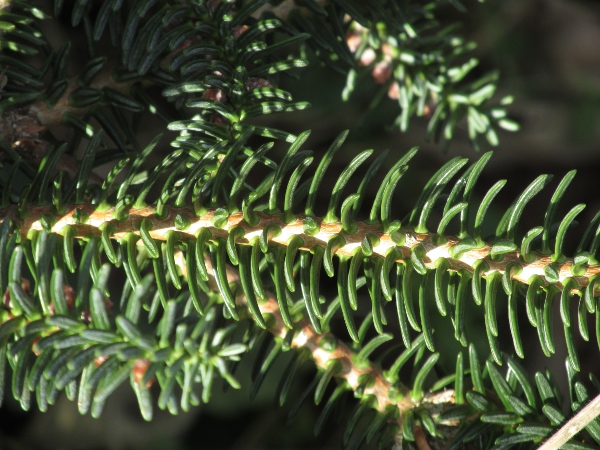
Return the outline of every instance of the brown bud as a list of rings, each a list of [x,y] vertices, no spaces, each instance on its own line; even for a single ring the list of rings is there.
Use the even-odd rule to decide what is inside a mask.
[[[63,285],[63,290],[65,297],[67,307],[70,309],[74,307],[75,295],[74,289],[69,285]]]
[[[376,83],[381,84],[385,83],[390,77],[392,73],[392,68],[390,62],[384,60],[377,63],[374,67],[372,71],[372,75]]]
[[[178,50],[182,50],[192,45],[193,41],[194,40],[188,39],[185,40],[179,44],[178,49]]]
[[[84,323],[89,324],[92,322],[91,312],[89,308],[86,308],[81,314],[81,319]]]
[[[41,354],[41,350],[39,349],[37,345],[40,339],[41,338],[38,337],[34,338],[32,346],[32,352],[37,356],[39,356]]]
[[[381,50],[384,55],[391,58],[393,55],[393,48],[390,44],[386,43],[383,43],[381,46]]]
[[[137,359],[134,364],[133,371],[134,381],[139,384],[141,383],[146,372],[151,363],[148,359]],[[154,377],[148,381],[144,387],[150,388],[154,382]]]
[[[263,78],[249,77],[246,83],[246,88],[249,90],[265,87],[273,87],[273,84]]]
[[[12,310],[12,302],[10,294],[10,290],[7,288],[3,296],[3,298],[2,302],[3,306],[10,310],[11,308]]]
[[[395,100],[399,98],[399,84],[395,81],[389,86],[388,93],[388,97],[391,99]]]
[[[217,113],[212,113],[209,118],[210,122],[211,122],[217,125],[227,125],[228,122],[219,114]]]
[[[96,367],[98,367],[102,365],[108,358],[108,356],[106,355],[101,355],[96,357],[95,356],[94,363]]]
[[[249,27],[246,25],[240,25],[242,26],[235,27],[232,31],[232,33],[235,39],[238,39]]]
[[[203,94],[201,98],[210,100],[214,100],[221,103],[225,103],[227,101],[227,97],[225,93],[221,90],[216,88],[211,88],[206,90]]]
[[[360,57],[359,66],[363,67],[368,66],[376,59],[376,54],[374,50],[370,48],[366,48],[362,53]]]
[[[423,114],[423,116],[426,118],[430,118],[432,115],[435,109],[435,104],[431,103],[433,102],[429,102],[424,105]]]
[[[356,52],[362,40],[362,37],[357,33],[351,32],[346,35],[346,42],[349,49],[352,53]]]
[[[26,294],[29,295],[30,293],[30,283],[28,279],[24,278],[22,278],[21,281],[21,287]]]

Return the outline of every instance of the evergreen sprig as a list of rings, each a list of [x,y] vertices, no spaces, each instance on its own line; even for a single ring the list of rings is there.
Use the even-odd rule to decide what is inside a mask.
[[[437,439],[452,448],[529,447],[538,444],[566,421],[561,395],[550,372],[529,375],[517,360],[524,357],[518,315],[524,313],[538,335],[543,354],[555,354],[553,301],[557,299],[568,353],[569,405],[574,412],[594,395],[581,381],[574,327],[588,341],[587,315],[594,315],[598,332],[600,213],[593,218],[572,255],[564,247],[566,233],[585,205],[577,205],[558,221],[555,211],[575,173],[570,171],[556,187],[541,226],[518,232],[526,206],[551,182],[551,175],[540,175],[515,198],[490,237],[483,234],[490,205],[507,181],[499,180],[477,201],[473,195],[491,152],[469,165],[464,157],[448,160],[414,195],[413,209],[397,212],[392,201],[417,150],[411,149],[380,174],[386,153],[373,158],[371,149],[360,153],[335,175],[329,166],[337,159],[349,133],[340,133],[320,159],[305,147],[311,132],[295,134],[256,122],[255,117],[307,108],[278,86],[278,76],[292,74],[309,63],[296,55],[298,47],[310,42],[322,61],[348,73],[351,86],[366,52],[376,55],[364,67],[386,63],[385,93],[396,85],[402,111],[398,122],[404,130],[411,114],[424,115],[427,102],[435,102],[429,131],[450,141],[458,119],[466,117],[470,137],[477,146],[482,135],[495,144],[494,124],[513,129],[502,106],[489,106],[496,79],[463,82],[475,63],[453,66],[471,47],[438,27],[432,12],[454,2],[355,2],[350,0],[289,2],[196,0],[76,1],[70,7],[58,0],[49,9],[16,0],[0,11],[2,77],[2,200],[0,212],[0,396],[8,389],[26,410],[33,396],[43,412],[62,394],[77,400],[80,412],[98,416],[111,393],[129,377],[144,419],[152,419],[152,390],[159,386],[158,407],[175,413],[208,400],[218,378],[237,389],[234,366],[247,355],[261,354],[250,391],[255,395],[280,353],[297,353],[281,380],[279,400],[284,403],[299,367],[312,360],[318,372],[290,415],[310,396],[323,407],[316,431],[349,390],[359,401],[342,440],[353,449],[376,441],[383,447],[422,448]],[[71,27],[83,30],[88,59],[79,75],[69,73],[70,43],[54,50],[38,22],[68,16]],[[452,337],[466,349],[458,353],[454,372],[440,376],[436,341],[449,337],[434,334],[433,315],[449,319]],[[159,135],[143,147],[138,141],[137,123],[149,112],[178,134],[159,164],[147,163],[166,139]],[[465,324],[466,309],[479,309],[491,356],[481,359]],[[600,425],[596,419],[562,448],[598,448]],[[325,179],[335,179],[327,207],[316,204]],[[336,283],[337,296],[327,299],[322,293],[323,272]],[[60,124],[72,130],[72,140],[63,143],[52,131]],[[116,297],[109,287],[119,271],[126,279]],[[510,330],[499,330],[498,313],[505,306]],[[355,430],[355,424],[370,410],[376,411],[365,427]],[[101,179],[93,169],[112,161],[109,174]],[[343,319],[348,336],[334,333],[337,318]],[[280,158],[266,156],[274,146],[288,148]],[[379,185],[374,199],[368,197],[368,186]],[[577,299],[577,325],[570,305]],[[512,347],[501,343],[510,334]]]

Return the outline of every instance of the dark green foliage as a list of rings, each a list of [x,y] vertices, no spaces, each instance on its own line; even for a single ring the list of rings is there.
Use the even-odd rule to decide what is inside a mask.
[[[434,17],[447,3],[462,9],[458,2],[305,1],[287,17],[255,16],[267,1],[76,1],[68,7],[58,0],[45,13],[19,0],[0,14],[2,64],[9,67],[0,105],[2,113],[29,106],[61,117],[42,125],[47,150],[39,162],[24,159],[4,141],[0,240],[0,384],[28,410],[33,399],[43,412],[64,392],[78,403],[79,411],[97,417],[111,393],[129,377],[144,419],[152,419],[151,384],[158,385],[158,407],[174,413],[208,401],[217,379],[239,388],[234,370],[240,358],[255,357],[250,397],[255,397],[281,354],[295,352],[280,381],[279,402],[283,404],[301,366],[313,359],[319,370],[290,410],[292,417],[309,397],[322,408],[314,430],[325,430],[328,418],[351,390],[358,400],[342,442],[353,449],[373,442],[385,448],[403,439],[407,449],[424,433],[455,448],[535,447],[565,421],[562,400],[550,373],[529,374],[517,361],[526,355],[521,336],[524,316],[535,329],[544,355],[556,353],[552,302],[558,301],[568,355],[570,406],[574,411],[593,395],[581,381],[575,333],[589,341],[588,313],[600,324],[597,302],[599,215],[592,220],[573,256],[565,253],[565,235],[585,205],[576,205],[556,224],[555,210],[575,172],[569,172],[555,190],[541,227],[518,230],[526,207],[552,180],[542,174],[516,196],[489,239],[482,235],[489,207],[507,181],[498,181],[479,199],[473,195],[491,153],[468,165],[467,158],[452,158],[418,188],[402,186],[416,147],[396,159],[387,171],[381,170],[387,155],[365,150],[336,172],[331,165],[349,135],[342,131],[322,156],[307,149],[309,130],[297,135],[259,123],[256,117],[308,108],[276,85],[280,76],[294,75],[309,62],[296,53],[310,44],[321,60],[349,75],[346,96],[363,70],[357,62],[370,49],[382,61],[392,68],[381,89],[385,95],[396,82],[401,113],[396,122],[404,131],[411,116],[433,109],[427,134],[449,142],[459,119],[466,118],[472,143],[497,142],[495,127],[513,128],[502,106],[487,104],[495,90],[495,76],[466,81],[477,61],[454,65],[472,47],[439,26]],[[70,77],[71,45],[53,49],[39,28],[40,19],[69,16],[71,26],[82,28],[89,59],[75,79]],[[137,138],[137,122],[147,113],[155,114],[176,135],[162,161],[149,163],[166,140],[158,136],[144,146]],[[600,425],[594,421],[566,446],[586,449],[600,442]],[[464,349],[446,372],[439,364],[441,343],[452,338]],[[412,209],[397,211],[392,199],[402,188],[414,198]],[[50,129],[61,123],[73,131],[72,142],[60,143]],[[327,179],[333,180],[328,205],[316,204]],[[466,325],[467,308],[479,319],[479,334]],[[110,174],[99,180],[92,170],[110,161]],[[40,53],[47,59],[41,68],[23,57]],[[111,281],[120,270],[125,281],[114,293]],[[288,149],[282,157],[266,157],[271,148]],[[73,171],[65,170],[65,158],[79,158]],[[353,51],[345,40],[348,34],[361,39]],[[379,182],[374,198],[369,198],[368,186]],[[337,319],[348,333],[335,336]],[[442,400],[446,388],[455,390],[452,399]],[[338,293],[322,287],[325,279]],[[578,296],[577,315],[571,305]]]

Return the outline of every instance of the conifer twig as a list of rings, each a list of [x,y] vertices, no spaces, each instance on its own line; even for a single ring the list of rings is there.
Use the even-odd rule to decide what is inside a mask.
[[[34,166],[38,167],[47,151],[47,143],[41,134],[61,124],[64,117],[70,114],[81,117],[91,112],[98,104],[94,104],[82,107],[72,105],[69,99],[71,95],[79,86],[76,79],[72,79],[62,95],[55,104],[50,105],[43,99],[23,108],[9,111],[0,117],[0,140],[11,146],[28,162]],[[128,94],[135,83],[149,84],[139,77],[124,81],[118,81],[113,78],[114,67],[104,68],[94,79],[88,87],[101,91],[105,86],[122,94]],[[77,163],[73,157],[67,154],[62,154],[57,164],[57,170],[63,170],[72,176],[76,174],[78,169]],[[101,179],[92,173],[93,181],[101,183]]]
[[[542,443],[538,450],[554,450],[560,448],[584,428],[592,421],[600,415],[600,395],[598,395],[588,403],[574,416],[569,420],[555,433],[547,440]]]
[[[363,395],[375,398],[377,402],[375,409],[381,413],[389,412],[391,408],[397,408],[399,413],[394,420],[397,424],[399,433],[396,437],[396,444],[401,443],[402,417],[404,413],[420,406],[431,409],[439,410],[439,406],[445,407],[454,405],[454,391],[450,389],[441,392],[427,393],[421,401],[416,402],[411,399],[409,390],[404,387],[400,398],[392,398],[389,394],[394,391],[394,387],[384,376],[380,367],[370,362],[364,367],[359,367],[354,363],[357,354],[342,341],[329,334],[318,334],[307,319],[303,318],[295,324],[296,332],[291,342],[291,347],[298,349],[305,348],[309,350],[316,366],[326,371],[331,361],[336,360],[340,363],[341,369],[332,376],[346,380],[350,389],[354,391],[363,387]],[[273,293],[266,291],[266,301],[258,304],[262,315],[268,314],[274,319],[269,326],[268,331],[276,337],[285,338],[289,331],[284,322],[276,299]],[[228,265],[226,269],[228,283],[236,285],[236,303],[247,307],[247,301],[242,289],[239,274],[235,268]],[[184,277],[187,278],[187,266],[182,252],[176,252],[175,261]],[[323,344],[326,340],[335,342],[335,349],[329,351]],[[209,274],[213,273],[212,264],[210,258],[205,258],[205,263]],[[212,274],[208,286],[215,291],[219,291]],[[373,381],[366,388],[362,385],[366,375]],[[438,414],[432,413],[434,417]]]
[[[340,340],[335,338],[335,349],[327,350],[323,344],[325,340],[334,337],[329,334],[318,334],[306,319],[302,319],[296,323],[297,331],[291,343],[292,348],[307,348],[311,353],[316,365],[325,371],[332,360],[338,360],[343,368],[333,376],[345,379],[352,390],[356,390],[361,384],[360,379],[367,374],[374,380],[373,385],[364,389],[365,396],[371,395],[377,399],[377,410],[384,413],[390,405],[397,406],[401,413],[417,406],[406,394],[398,403],[388,396],[388,392],[392,386],[383,376],[381,369],[372,364],[365,368],[360,368],[353,364],[356,353]],[[259,307],[263,315],[269,314],[274,318],[273,323],[269,326],[269,330],[275,337],[285,338],[289,331],[284,322],[275,295],[267,291],[267,299]],[[239,274],[235,268],[227,265],[227,273],[228,283],[241,287],[236,290],[237,295],[236,303],[246,305],[247,301],[242,289]],[[209,274],[213,273],[210,258],[205,260]],[[178,265],[182,271],[185,266],[181,252]],[[210,289],[218,290],[215,280],[211,277]]]
[[[536,258],[527,264],[521,260],[519,251],[507,252],[500,261],[489,258],[492,244],[483,244],[479,247],[452,257],[451,248],[460,241],[456,238],[446,235],[444,244],[436,245],[437,233],[417,233],[409,228],[402,228],[391,234],[381,232],[380,226],[357,222],[357,230],[353,233],[343,233],[341,223],[325,223],[315,219],[319,229],[317,233],[309,235],[304,230],[304,216],[297,215],[294,221],[287,223],[278,215],[255,213],[260,221],[255,225],[247,225],[241,212],[230,214],[224,224],[218,227],[214,225],[216,210],[208,209],[198,218],[192,207],[173,208],[166,206],[164,216],[158,219],[154,208],[130,209],[127,219],[119,221],[113,219],[112,210],[97,211],[97,205],[65,205],[66,213],[59,215],[55,214],[51,206],[33,207],[27,210],[26,216],[21,219],[15,206],[0,212],[0,221],[7,217],[17,221],[21,236],[26,236],[30,230],[43,230],[42,216],[53,217],[54,222],[51,231],[58,233],[67,225],[75,226],[77,237],[84,237],[90,234],[100,235],[100,226],[109,221],[115,228],[114,238],[120,238],[129,233],[139,234],[139,222],[146,217],[152,221],[153,226],[149,233],[152,238],[161,241],[165,240],[168,231],[178,231],[183,237],[194,238],[198,230],[205,228],[211,232],[214,238],[227,237],[230,229],[241,227],[245,234],[235,242],[247,246],[254,237],[259,237],[266,226],[277,225],[282,232],[271,239],[272,244],[286,246],[289,238],[294,235],[302,238],[304,242],[302,249],[310,249],[316,246],[325,247],[330,239],[337,235],[344,236],[345,243],[336,250],[337,255],[351,256],[368,233],[378,237],[380,243],[373,247],[373,255],[384,258],[391,248],[396,248],[402,253],[398,261],[410,259],[413,249],[421,245],[425,251],[423,262],[426,267],[432,269],[440,258],[448,260],[450,270],[458,271],[462,269],[473,273],[475,262],[484,259],[489,268],[481,273],[483,277],[496,272],[502,275],[511,262],[521,263],[522,270],[511,274],[512,279],[528,285],[535,274],[546,280],[546,268],[553,264],[550,255],[534,254]],[[562,283],[570,277],[577,283],[575,290],[586,287],[591,277],[600,273],[600,265],[588,265],[583,273],[574,276],[572,270],[576,266],[573,258],[565,258],[557,267],[557,281],[553,284],[562,287]],[[189,221],[190,225],[185,231],[175,227],[175,222],[182,219]],[[75,217],[85,212],[86,222],[81,224]],[[401,244],[395,243],[399,238],[404,240]]]

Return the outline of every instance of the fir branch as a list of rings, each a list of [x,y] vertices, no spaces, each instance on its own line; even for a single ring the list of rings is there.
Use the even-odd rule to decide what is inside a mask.
[[[295,323],[294,327],[296,331],[291,342],[292,347],[298,349],[307,348],[310,352],[315,365],[326,371],[331,361],[336,360],[341,363],[341,369],[334,374],[334,378],[343,378],[348,384],[350,389],[355,391],[361,384],[361,377],[366,376],[374,380],[371,386],[365,388],[363,392],[367,396],[373,396],[377,401],[376,409],[380,412],[385,413],[389,406],[397,407],[401,413],[414,408],[418,404],[410,399],[408,390],[404,390],[403,396],[400,400],[389,397],[392,386],[384,377],[381,368],[371,363],[366,367],[358,367],[352,362],[356,360],[356,353],[342,341],[330,334],[317,334],[307,319],[303,318]],[[267,290],[265,299],[259,306],[261,313],[265,316],[269,315],[273,318],[268,321],[268,331],[276,337],[283,339],[288,335],[289,331],[284,322],[275,295]],[[227,281],[237,287],[236,304],[247,306],[247,300],[241,288],[240,276],[236,269],[227,265]],[[183,254],[179,251],[176,255],[176,261],[183,276],[187,278],[187,269]],[[215,292],[219,292],[215,280],[212,275],[208,286]],[[213,272],[210,258],[206,258],[205,262],[209,272]],[[330,348],[324,342],[334,342],[335,349]]]
[[[103,52],[97,47],[110,39],[120,53],[120,62],[96,65],[79,78],[64,77],[69,45],[55,51],[36,21],[49,16],[22,0],[1,21],[8,68],[0,74],[0,91],[3,95],[0,134],[33,168],[8,164],[1,204],[20,203],[0,211],[0,283],[4,296],[0,311],[0,370],[8,360],[13,370],[13,395],[27,409],[33,391],[42,411],[64,390],[72,398],[77,385],[88,398],[79,406],[83,415],[90,410],[91,391],[103,377],[90,412],[96,417],[111,390],[129,375],[144,418],[151,418],[152,402],[146,387],[155,380],[163,390],[158,406],[177,412],[176,384],[182,388],[181,409],[194,405],[192,383],[203,382],[202,401],[209,400],[212,382],[219,376],[239,388],[230,370],[266,327],[276,340],[311,356],[321,378],[317,392],[323,394],[332,377],[362,400],[360,412],[372,406],[378,413],[368,433],[371,438],[388,422],[384,435],[400,446],[403,439],[423,450],[438,446],[430,436],[456,448],[473,445],[503,448],[522,443],[536,444],[565,422],[561,436],[584,414],[583,427],[600,444],[600,426],[589,406],[567,423],[551,373],[535,373],[535,383],[514,357],[501,353],[495,294],[506,291],[511,335],[517,356],[524,357],[518,326],[518,299],[525,290],[527,316],[547,356],[554,353],[553,302],[558,292],[567,348],[572,411],[593,396],[580,380],[571,307],[577,293],[579,332],[588,341],[588,314],[595,314],[598,325],[600,213],[589,224],[573,258],[562,253],[565,234],[585,205],[573,207],[553,234],[554,211],[574,173],[568,174],[553,195],[542,226],[527,231],[520,245],[515,233],[526,204],[549,182],[549,176],[538,177],[507,210],[490,243],[480,238],[487,209],[505,181],[498,182],[486,193],[471,227],[472,191],[489,155],[472,165],[454,182],[435,234],[428,231],[431,214],[442,192],[467,161],[456,157],[431,177],[403,227],[393,219],[392,194],[414,150],[398,161],[382,181],[367,221],[355,221],[385,154],[372,163],[356,192],[342,201],[342,194],[371,151],[360,153],[337,179],[326,215],[315,217],[316,192],[346,133],[334,141],[313,177],[300,182],[313,159],[311,150],[298,151],[308,137],[249,123],[256,116],[308,107],[276,87],[278,75],[308,64],[292,55],[309,37],[319,59],[348,76],[347,97],[361,72],[368,72],[380,86],[380,94],[397,100],[402,112],[395,122],[404,130],[413,114],[430,117],[429,136],[450,140],[459,120],[467,117],[470,140],[498,141],[494,127],[516,128],[506,117],[505,103],[489,106],[497,82],[493,75],[469,82],[476,59],[463,63],[473,46],[434,20],[439,7],[461,5],[455,1],[414,2],[326,0],[280,1],[276,7],[263,1],[106,0],[96,9],[89,0],[55,1],[54,14],[72,8],[71,24],[85,28],[91,58]],[[86,117],[94,115],[122,153],[136,140],[135,131],[118,108],[124,106],[134,113],[158,110],[148,94],[139,103],[131,89],[137,83],[167,87],[161,93],[184,117],[176,123],[160,112],[166,128],[179,131],[176,147],[152,173],[143,172],[142,164],[160,139],[115,166],[104,181],[93,175],[93,166],[108,158],[102,150],[103,131],[92,131]],[[438,361],[429,311],[434,301],[440,314],[453,320],[454,338],[469,349],[469,368],[458,351],[455,373],[441,377],[430,389],[428,382]],[[482,306],[491,355],[482,366],[465,330],[465,304],[471,293],[476,305]],[[406,347],[387,372],[370,355],[394,338]],[[69,120],[79,135],[69,144],[45,148],[54,127]],[[323,315],[319,283],[323,270],[336,281],[339,294]],[[292,143],[282,161],[264,157],[272,142],[253,150],[258,136]],[[116,266],[126,274],[119,310],[112,314],[109,287]],[[329,320],[341,311],[353,345],[330,333]],[[81,134],[92,137],[80,162],[62,155],[78,146]],[[384,333],[394,299],[400,336]],[[255,187],[248,176],[256,163],[272,171]],[[33,54],[48,55],[44,71],[28,64]],[[357,289],[371,297],[371,312],[365,318]],[[145,198],[166,177],[159,196],[146,208]],[[240,334],[240,318],[253,318],[258,326]],[[458,238],[446,234],[447,225],[460,216]],[[105,105],[112,108],[117,124],[99,118]],[[591,440],[582,434],[569,448],[587,448]],[[27,169],[30,185],[22,189],[19,169]],[[80,104],[75,99],[78,85],[90,93]],[[104,345],[128,346],[113,357]],[[414,356],[410,389],[403,377]],[[283,41],[268,35],[277,29],[291,35]],[[378,335],[365,343],[372,324]],[[365,319],[358,330],[353,321],[358,315]],[[0,0],[1,13],[14,3]],[[386,362],[394,347],[380,356]]]
[[[376,402],[374,407],[380,414],[388,414],[396,409],[399,414],[393,414],[390,423],[397,425],[396,444],[402,445],[402,418],[404,413],[422,407],[429,411],[432,417],[437,418],[441,412],[455,403],[454,390],[448,389],[438,392],[428,392],[419,402],[411,399],[410,390],[403,386],[399,388],[388,381],[379,366],[370,361],[359,366],[355,363],[358,354],[341,340],[329,333],[318,334],[306,318],[302,318],[294,324],[294,335],[290,343],[291,347],[298,350],[305,349],[309,351],[316,366],[324,371],[328,370],[334,360],[340,363],[340,368],[332,377],[346,381],[349,390],[355,391],[362,389],[362,398],[374,398]],[[268,321],[268,331],[276,338],[285,339],[290,331],[283,320],[276,297],[272,292],[266,291],[266,298],[258,305],[263,316],[272,318]],[[247,299],[241,287],[240,275],[234,267],[227,265],[226,271],[228,284],[236,286],[236,304],[248,307]],[[175,254],[175,261],[184,278],[188,278],[187,265],[182,251]],[[211,290],[218,293],[215,277],[211,274],[209,284]],[[205,264],[210,274],[214,273],[210,258],[205,258]],[[426,439],[424,434],[418,444],[420,449],[425,447]],[[445,422],[445,425],[454,426],[461,425],[458,421]],[[373,380],[364,388],[364,379]]]
[[[95,104],[83,106],[77,106],[70,102],[70,97],[73,92],[80,87],[76,77],[71,80],[61,97],[52,105],[43,99],[23,108],[9,110],[0,116],[0,140],[12,147],[28,162],[35,167],[39,166],[47,151],[48,142],[43,133],[61,124],[67,115],[73,115],[77,117],[84,117],[99,105]],[[92,81],[88,87],[100,91],[104,88],[109,88],[125,95],[129,95],[132,87],[137,83],[147,86],[152,83],[142,77],[136,77],[121,81],[116,80],[113,75],[115,67],[107,65]],[[77,171],[77,163],[71,155],[63,154],[58,161],[57,169],[65,171],[71,175],[75,175]],[[94,181],[102,181],[99,177],[95,176]]]
[[[546,283],[562,288],[565,280],[571,279],[575,281],[571,288],[573,292],[586,287],[591,277],[600,273],[600,265],[587,265],[584,272],[574,276],[575,260],[566,257],[560,264],[556,281],[547,280],[547,268],[554,264],[550,256],[529,252],[533,259],[528,262],[523,262],[519,251],[506,252],[501,260],[489,257],[494,245],[485,243],[477,248],[453,256],[452,249],[462,241],[452,236],[440,236],[434,233],[417,233],[409,228],[399,228],[391,234],[382,232],[380,225],[357,222],[357,230],[353,233],[343,232],[341,222],[326,223],[319,218],[315,219],[319,232],[307,234],[304,227],[306,216],[296,215],[296,219],[288,223],[284,222],[281,216],[262,213],[255,213],[259,220],[257,224],[250,225],[245,221],[242,213],[229,214],[225,223],[214,226],[218,216],[221,221],[224,210],[208,209],[198,218],[191,207],[176,208],[166,207],[164,217],[157,217],[155,208],[129,209],[125,220],[114,220],[114,209],[102,211],[93,205],[65,205],[65,214],[56,214],[51,206],[34,207],[28,210],[21,219],[17,207],[8,208],[0,216],[0,221],[9,218],[16,222],[20,235],[26,237],[31,230],[45,230],[44,221],[51,220],[52,226],[47,231],[60,233],[65,226],[72,225],[77,230],[75,237],[82,238],[89,234],[100,235],[100,229],[106,223],[111,223],[116,231],[111,235],[118,240],[129,233],[140,234],[139,223],[144,219],[150,219],[153,227],[149,232],[152,238],[161,241],[166,240],[169,231],[176,231],[189,238],[195,238],[197,231],[203,228],[209,230],[215,238],[226,238],[231,230],[239,226],[245,234],[235,242],[246,246],[255,238],[259,237],[269,225],[281,228],[281,233],[270,240],[274,245],[287,246],[291,236],[300,237],[304,243],[301,248],[306,250],[319,246],[325,248],[332,238],[339,235],[343,236],[345,243],[334,251],[337,256],[352,256],[366,236],[371,235],[378,237],[379,243],[373,247],[373,254],[384,259],[391,249],[398,249],[402,255],[395,261],[410,260],[413,250],[420,246],[424,247],[423,262],[428,269],[435,269],[437,260],[443,259],[449,263],[449,270],[474,272],[474,264],[483,259],[490,267],[482,272],[482,277],[496,273],[503,275],[514,262],[522,265],[522,271],[511,273],[511,278],[523,284],[530,284],[533,277],[542,277]],[[176,221],[190,222],[186,229],[177,228]],[[81,222],[82,213],[86,222]],[[444,243],[436,245],[441,239]]]
[[[77,106],[72,104],[69,100],[71,95],[79,86],[75,79],[70,81],[68,86],[64,93],[53,106],[44,101],[39,101],[31,105],[26,114],[31,116],[37,126],[41,127],[39,132],[55,127],[61,123],[65,115],[69,114],[73,114],[77,116],[84,116],[97,106],[96,104],[85,106]],[[100,91],[108,87],[122,94],[129,96],[131,89],[134,85],[139,83],[148,87],[151,83],[146,77],[135,77],[124,80],[118,80],[114,78],[115,66],[107,65],[101,72],[96,75],[89,85],[90,88]]]

